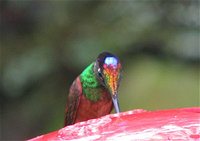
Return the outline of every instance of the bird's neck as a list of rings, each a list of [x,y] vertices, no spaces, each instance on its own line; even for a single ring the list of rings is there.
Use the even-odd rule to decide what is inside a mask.
[[[82,89],[83,93],[87,99],[92,101],[95,102],[99,100],[101,96],[103,89],[102,91],[103,86],[101,86],[101,85],[97,78],[96,77],[94,70],[94,63],[93,63],[90,65],[81,73],[80,78],[82,85]]]

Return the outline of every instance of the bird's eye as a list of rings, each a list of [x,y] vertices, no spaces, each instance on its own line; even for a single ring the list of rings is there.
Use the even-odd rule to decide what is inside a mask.
[[[101,84],[105,86],[105,82],[100,68],[98,70],[98,74]]]
[[[103,78],[100,68],[98,70],[98,74],[101,79]]]

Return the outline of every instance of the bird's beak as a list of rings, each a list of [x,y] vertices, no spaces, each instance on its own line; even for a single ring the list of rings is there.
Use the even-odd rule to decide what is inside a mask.
[[[112,95],[112,99],[115,110],[116,113],[119,113],[120,111],[119,102],[118,101],[118,97],[117,93],[113,94]]]
[[[120,111],[120,109],[118,99],[118,93],[117,92],[118,86],[117,82],[118,83],[117,77],[115,75],[111,75],[112,77],[111,76],[108,82],[109,87],[110,85],[110,91],[113,103],[115,110],[116,113],[119,113]]]
[[[108,87],[108,89],[111,95],[113,103],[115,110],[116,113],[119,113],[120,111],[118,99],[118,94],[117,92],[119,80],[118,81],[118,76],[117,74],[116,76],[117,72],[112,73],[109,71],[108,71],[104,74],[108,74],[106,75],[110,76],[105,78],[109,78],[105,80],[106,84]]]

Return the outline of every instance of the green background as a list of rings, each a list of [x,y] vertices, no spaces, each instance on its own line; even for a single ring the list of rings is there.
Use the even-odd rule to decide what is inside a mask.
[[[0,2],[0,37],[0,100],[1,104],[0,115],[0,140],[23,140],[61,128],[64,122],[64,115],[66,100],[69,88],[74,79],[103,51],[108,51],[119,56],[123,66],[123,76],[119,92],[119,99],[122,111],[137,109],[156,110],[174,108],[199,106],[199,29],[200,25],[199,8],[200,8],[199,1],[193,0],[171,0],[167,2],[163,0],[100,0],[34,1],[20,1],[4,0]]]

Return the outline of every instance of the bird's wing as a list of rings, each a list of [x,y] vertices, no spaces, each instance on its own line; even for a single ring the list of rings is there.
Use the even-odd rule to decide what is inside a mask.
[[[70,90],[67,101],[66,108],[65,121],[64,125],[65,123],[65,126],[69,125],[74,124],[76,117],[77,110],[79,106],[80,100],[82,93],[82,86],[80,81],[80,77],[77,77],[74,81],[70,88]]]

